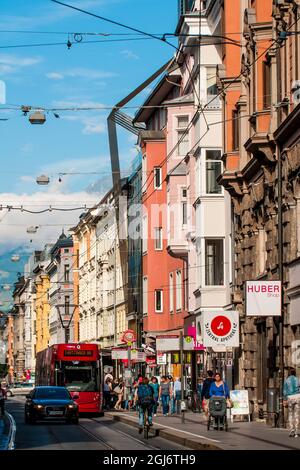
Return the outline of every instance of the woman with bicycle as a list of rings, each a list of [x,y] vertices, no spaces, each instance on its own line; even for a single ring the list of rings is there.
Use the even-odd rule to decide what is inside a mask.
[[[148,378],[143,377],[142,382],[138,385],[137,392],[137,400],[139,407],[139,431],[140,435],[143,431],[143,428],[149,426],[149,427],[153,425],[152,420],[154,399],[153,398],[153,388],[149,384]]]

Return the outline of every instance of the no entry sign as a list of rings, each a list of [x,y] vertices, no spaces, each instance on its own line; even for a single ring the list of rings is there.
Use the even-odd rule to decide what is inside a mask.
[[[213,312],[203,312],[203,343],[205,347],[213,347],[217,346],[230,347],[239,347],[239,316],[237,311],[215,311]]]

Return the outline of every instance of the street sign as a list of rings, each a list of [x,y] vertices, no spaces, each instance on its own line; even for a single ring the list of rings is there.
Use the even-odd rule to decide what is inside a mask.
[[[124,332],[121,338],[121,342],[132,345],[131,344],[136,341],[136,336],[134,331],[129,329]]]
[[[209,312],[207,311],[203,313],[203,342],[204,346],[209,347],[223,346],[224,347],[239,347],[239,315],[237,311],[217,311]]]
[[[165,365],[167,364],[167,360],[166,355],[165,353],[157,353],[157,365]]]
[[[112,349],[111,355],[112,359],[127,359],[128,355],[127,349],[122,349],[118,348],[120,349]]]
[[[249,316],[281,316],[281,294],[282,290],[281,285],[281,281],[247,281],[245,285],[246,291],[246,314]]]

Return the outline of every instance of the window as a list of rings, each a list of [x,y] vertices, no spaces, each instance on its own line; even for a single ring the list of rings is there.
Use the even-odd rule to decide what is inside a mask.
[[[79,268],[79,257],[80,259],[79,253],[79,249],[77,249],[76,252],[76,267]]]
[[[176,271],[176,310],[179,311],[182,309],[182,272],[180,271]]]
[[[205,285],[210,286],[224,285],[224,268],[223,239],[205,239]]]
[[[263,64],[263,105],[264,109],[269,109],[271,106],[271,65],[269,61],[264,61]]]
[[[69,253],[69,249],[64,249],[64,253]]]
[[[69,296],[65,296],[65,315],[69,315],[70,313],[70,298]]]
[[[143,315],[146,316],[148,312],[148,281],[147,277],[143,277]]]
[[[217,83],[217,78],[216,67],[207,67],[206,72],[207,70],[207,100],[210,101],[214,96],[215,98],[218,94]]]
[[[181,200],[182,200],[181,204],[182,218],[181,216],[182,221],[182,225],[187,225],[187,190],[186,188],[182,188],[181,191]]]
[[[183,202],[182,205],[182,225],[186,225],[187,223],[187,202]]]
[[[142,230],[143,234],[142,245],[143,253],[146,253],[147,251],[148,233],[148,221],[146,213],[143,217],[143,221]]]
[[[173,273],[170,273],[169,276],[169,307],[170,313],[173,313],[174,309],[174,292],[173,277]]]
[[[233,150],[238,150],[239,148],[239,114],[237,110],[234,110],[232,113],[232,118],[233,126],[232,124],[233,134]]]
[[[218,184],[217,179],[222,174],[222,170],[221,150],[206,150],[206,194],[222,194],[222,187]]]
[[[178,156],[186,156],[189,150],[189,134],[186,130],[189,124],[189,117],[187,116],[178,116],[177,119],[177,128],[178,150]]]
[[[142,157],[142,191],[145,192],[147,188],[146,186],[147,174],[147,162],[146,155],[145,153]]]
[[[162,237],[162,229],[160,226],[159,228],[155,228],[155,250],[162,250],[163,246]]]
[[[154,188],[157,189],[162,189],[162,169],[159,167],[155,167],[154,170]]]
[[[155,290],[155,311],[158,312],[162,312],[163,310],[163,291],[161,290]]]
[[[64,265],[64,281],[66,282],[70,282],[70,275],[69,277],[70,271],[70,266],[68,265]]]

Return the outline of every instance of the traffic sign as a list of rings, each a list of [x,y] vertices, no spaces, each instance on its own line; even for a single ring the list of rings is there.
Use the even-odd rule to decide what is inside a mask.
[[[136,336],[134,330],[129,329],[124,332],[121,338],[121,340],[122,342],[127,344],[130,345],[134,342],[136,341]]]

